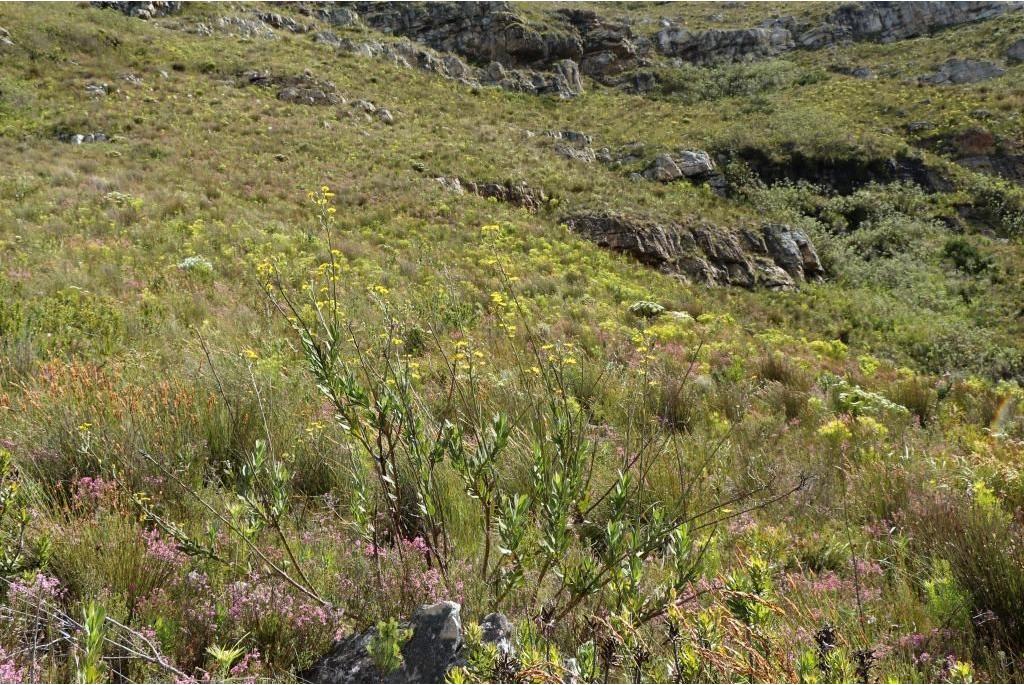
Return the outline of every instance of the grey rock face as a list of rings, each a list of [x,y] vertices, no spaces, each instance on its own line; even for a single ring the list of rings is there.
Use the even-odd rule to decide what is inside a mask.
[[[795,280],[813,279],[824,275],[823,269],[815,249],[804,232],[781,224],[768,224],[763,227],[762,232],[768,255]]]
[[[354,4],[363,21],[375,29],[411,38],[438,50],[457,53],[471,60],[482,63],[496,61],[510,67],[548,63],[567,58],[578,60],[582,55],[582,46],[578,35],[535,28],[526,23],[507,2],[448,2],[432,3],[362,2]]]
[[[1024,38],[1021,38],[1012,43],[1007,50],[1006,57],[1008,61],[1015,64],[1024,62]]]
[[[824,47],[838,42],[871,40],[885,43],[928,34],[932,31],[1000,16],[1004,13],[1021,9],[1021,2],[982,2],[932,1],[928,2],[860,2],[843,5],[830,14],[823,24],[800,34],[795,42],[801,47],[814,49]]]
[[[940,29],[992,18],[1024,7],[1021,2],[980,2],[932,1],[928,2],[861,2],[844,4],[828,15],[822,24],[811,27],[804,26],[792,17],[784,17],[766,22],[760,26],[741,29],[714,29],[691,31],[683,27],[665,26],[656,34],[655,42],[658,52],[697,64],[710,64],[727,61],[742,61],[772,57],[795,48],[818,49],[839,43],[858,41],[888,42],[924,35]]]
[[[272,12],[259,12],[256,17],[266,24],[275,28],[288,31],[299,34],[310,32],[311,27],[300,23],[291,18]]]
[[[96,1],[91,3],[95,7],[114,9],[126,15],[143,19],[150,19],[176,13],[180,11],[182,3],[178,1],[153,1],[149,2],[139,1]]]
[[[709,154],[704,151],[683,150],[679,152],[678,161],[679,166],[684,176],[689,177],[705,175],[715,171],[715,165]]]
[[[548,199],[545,193],[541,190],[533,189],[524,182],[508,182],[504,183],[488,182],[477,182],[456,177],[440,177],[436,179],[447,191],[459,194],[468,192],[518,206],[531,211],[537,211]]]
[[[475,87],[491,85],[515,92],[538,94],[552,93],[564,98],[574,97],[583,93],[583,88],[577,65],[570,60],[564,60],[555,64],[552,71],[545,72],[506,68],[499,62],[492,62],[486,68],[472,67],[454,54],[444,54],[406,40],[395,42],[370,41],[358,43],[329,32],[318,32],[314,38],[319,42],[326,43],[340,50],[366,57],[387,60],[404,67],[421,69]]]
[[[331,650],[299,675],[301,682],[322,683],[444,683],[449,669],[465,663],[460,656],[463,644],[461,606],[453,602],[440,602],[436,604],[421,606],[402,627],[413,630],[411,637],[402,647],[403,665],[396,671],[385,675],[378,670],[368,652],[368,647],[377,632],[375,628],[351,636],[335,643]],[[489,614],[481,624],[484,632],[484,641],[496,643],[501,653],[510,655],[512,651],[512,626],[506,617],[500,614]]]
[[[260,19],[252,17],[230,16],[222,16],[213,21],[212,24],[200,23],[195,24],[184,30],[203,36],[211,36],[217,33],[245,38],[268,39],[274,39],[276,35],[272,27]]]
[[[10,37],[9,31],[5,27],[0,27],[0,45],[14,46],[14,44]]]
[[[596,154],[592,148],[588,147],[578,147],[567,145],[555,145],[555,153],[562,157],[575,161],[589,164],[594,163],[597,159]]]
[[[336,27],[353,27],[361,25],[360,19],[358,13],[342,4],[332,2],[330,3],[321,3],[312,7],[303,4],[298,8],[300,12],[326,22]]]
[[[628,23],[604,19],[592,10],[567,8],[557,11],[579,35],[582,47],[580,66],[582,73],[602,81],[636,65],[638,53],[637,40]]]
[[[648,167],[644,170],[643,175],[648,180],[659,182],[670,182],[683,177],[683,172],[673,158],[668,153],[664,153],[657,156]]]
[[[742,61],[775,56],[794,47],[793,36],[788,29],[777,26],[743,29],[712,29],[701,31],[691,31],[685,28],[664,28],[657,35],[657,48],[663,54],[683,59],[696,64],[710,64],[726,61]]]
[[[726,231],[706,223],[683,225],[673,222],[660,222],[610,213],[574,215],[563,219],[570,229],[604,247],[630,255],[642,263],[665,272],[708,285],[733,285],[748,288],[790,289],[803,280],[821,278],[823,269],[807,236],[801,232],[787,227],[768,224],[759,229],[742,229],[736,232]]]
[[[715,163],[707,152],[699,150],[680,150],[675,156],[665,153],[659,154],[643,172],[643,176],[648,180],[665,183],[685,178],[697,181],[710,180],[715,174],[716,167]]]
[[[952,85],[973,83],[1001,76],[1005,73],[1004,69],[991,62],[971,59],[951,59],[943,63],[935,73],[921,77],[920,82],[935,85]]]
[[[567,159],[589,164],[597,161],[598,155],[591,146],[592,142],[592,137],[580,131],[566,130],[546,130],[542,134],[559,142],[554,148],[555,153]],[[527,132],[527,136],[532,136],[533,132]]]

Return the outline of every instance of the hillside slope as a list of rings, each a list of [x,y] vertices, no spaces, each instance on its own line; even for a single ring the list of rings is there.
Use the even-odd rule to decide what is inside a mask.
[[[1024,10],[1020,3],[247,3],[108,2],[0,4],[0,527],[4,549],[0,674],[15,679],[337,679],[358,663],[361,679],[447,677],[477,680],[579,680],[1020,680],[1024,590],[1020,468],[1024,438]],[[443,599],[462,604],[461,671],[420,665],[420,633],[404,646],[386,622]],[[515,656],[489,652],[473,624],[500,610],[513,624]]]

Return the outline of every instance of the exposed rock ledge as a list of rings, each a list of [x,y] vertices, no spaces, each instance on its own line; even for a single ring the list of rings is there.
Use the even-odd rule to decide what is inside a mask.
[[[709,64],[722,61],[739,61],[771,57],[796,48],[819,49],[840,43],[856,41],[875,41],[885,43],[924,35],[950,27],[992,18],[1024,8],[1021,2],[975,2],[936,1],[932,2],[870,2],[845,4],[830,13],[821,24],[814,26],[802,24],[792,17],[784,17],[764,22],[760,27],[691,31],[684,27],[670,26],[663,28],[656,36],[655,44],[661,53],[698,64]]]
[[[673,222],[661,222],[612,213],[573,214],[562,220],[570,229],[603,247],[632,256],[645,265],[697,282],[709,285],[732,285],[748,288],[760,287],[782,290],[795,288],[800,282],[823,278],[824,270],[814,248],[805,232],[780,224],[765,224],[758,229],[745,227],[734,233],[706,223],[681,224]]]

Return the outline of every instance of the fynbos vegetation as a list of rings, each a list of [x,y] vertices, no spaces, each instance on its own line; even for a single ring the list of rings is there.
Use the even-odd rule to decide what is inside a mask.
[[[1024,581],[1024,391],[1022,130],[1024,13],[1014,3],[827,4],[231,3],[104,3],[0,5],[0,522],[0,682],[978,682],[1022,679]]]

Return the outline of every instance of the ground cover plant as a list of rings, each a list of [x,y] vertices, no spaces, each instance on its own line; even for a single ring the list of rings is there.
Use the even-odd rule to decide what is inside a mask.
[[[768,53],[757,31],[780,25],[797,37],[836,17],[838,4],[737,3],[433,5],[433,19],[403,23],[363,4],[8,3],[0,7],[0,682],[303,681],[335,646],[365,635],[361,653],[377,679],[410,672],[416,610],[448,600],[461,606],[460,650],[442,674],[449,682],[973,682],[1022,680],[1024,369],[1022,130],[1024,12],[1002,10],[884,41],[853,35]],[[928,80],[951,58],[990,62],[1001,73],[965,83]],[[638,228],[631,241],[584,234],[571,226],[584,213]],[[580,36],[581,93],[555,71],[572,36]],[[478,29],[474,16],[512,17],[526,47]],[[698,56],[659,45],[661,30],[703,33]],[[492,611],[508,617],[508,643],[490,638]],[[486,45],[506,76],[487,79]],[[793,243],[792,254],[765,244],[781,234]],[[649,249],[649,226],[670,227]]]

